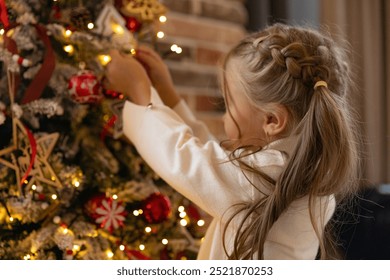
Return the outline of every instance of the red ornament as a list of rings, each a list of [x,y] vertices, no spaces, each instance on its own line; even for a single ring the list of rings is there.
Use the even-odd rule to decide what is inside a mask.
[[[124,207],[120,201],[115,200],[111,198],[107,198],[104,194],[100,194],[93,197],[85,204],[84,208],[87,215],[103,228],[111,232],[115,229],[124,226],[123,222],[127,214]]]
[[[139,251],[135,250],[125,250],[127,256],[129,260],[150,260],[152,259]]]
[[[143,24],[134,17],[129,17],[125,16],[126,23],[126,27],[132,32],[137,32],[141,29],[142,25]]]
[[[120,93],[112,90],[104,89],[103,92],[104,96],[111,99],[123,99],[123,94]]]
[[[85,70],[80,72],[76,75],[72,76],[69,82],[68,89],[72,98],[76,101],[80,103],[95,103],[101,100],[102,96],[101,91],[102,93],[102,88],[99,82],[97,77],[90,71]]]
[[[148,223],[160,223],[167,219],[169,216],[171,212],[171,204],[169,198],[160,193],[154,193],[144,200],[142,208],[143,212],[143,215]]]

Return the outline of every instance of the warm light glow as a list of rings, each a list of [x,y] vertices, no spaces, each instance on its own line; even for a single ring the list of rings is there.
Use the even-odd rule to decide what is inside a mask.
[[[68,38],[72,35],[72,31],[68,29],[64,32],[64,36],[67,38]]]
[[[63,228],[63,233],[66,234],[68,234],[69,231],[66,227],[64,230]]]
[[[75,244],[74,246],[73,244],[73,250],[75,251],[79,251],[81,247],[80,246]]]
[[[56,181],[56,177],[54,176],[52,176],[51,179],[52,181]],[[73,46],[72,47],[73,49]]]
[[[35,191],[37,188],[37,187],[34,183],[31,187],[31,189]]]
[[[80,182],[76,180],[75,180],[73,184],[77,189],[80,185]]]
[[[141,251],[145,250],[145,245],[141,244],[140,243],[139,248]]]
[[[185,214],[187,213],[183,211],[184,212],[182,212],[178,215],[182,218],[185,218],[187,214]]]
[[[0,35],[4,35],[5,31],[4,29],[0,29]]]
[[[28,184],[28,180],[24,180],[24,184]]]
[[[68,45],[64,46],[64,51],[70,54],[72,54],[74,52],[74,48],[73,45]],[[53,177],[52,178],[53,180]]]
[[[59,216],[55,216],[53,219],[53,221],[55,224],[59,224],[61,222],[61,218]]]
[[[198,220],[197,225],[201,227],[205,225],[205,221],[203,220]]]
[[[164,32],[160,31],[158,32],[157,33],[157,37],[160,39],[164,38],[165,35]]]
[[[136,51],[133,47],[130,51],[131,55],[135,55],[136,53]]]
[[[146,227],[145,230],[145,232],[150,233],[152,231],[151,227]]]
[[[24,260],[30,260],[31,258],[30,254],[28,254],[24,256]]]
[[[120,245],[119,248],[122,252],[123,251],[125,250],[125,246],[124,245]]]
[[[90,23],[88,23],[87,27],[89,28],[87,29],[91,29],[90,30],[94,28],[94,25],[91,21]]]
[[[167,245],[168,244],[168,240],[167,239],[163,239],[162,242],[162,244]]]
[[[159,20],[161,23],[165,23],[167,21],[167,17],[165,15],[161,15],[159,18]]]
[[[182,48],[181,47],[177,47],[175,52],[178,54],[182,53]]]
[[[179,206],[178,209],[179,213],[180,212],[186,211],[185,210],[184,206]]]
[[[188,223],[187,222],[185,219],[182,219],[181,218],[180,223],[182,226],[187,226]]]
[[[9,221],[12,222],[14,221],[14,218],[13,217],[9,217]]]
[[[134,216],[139,216],[140,214],[138,210],[134,210],[133,213]]]
[[[115,200],[119,199],[117,198],[119,197],[115,194],[111,197]]]
[[[112,23],[111,26],[112,29],[115,34],[119,34],[120,35],[124,34],[124,30],[122,26],[116,23]]]
[[[106,254],[108,258],[112,258],[114,255],[114,254],[111,250],[107,250],[106,253]]]
[[[107,55],[103,54],[105,55],[99,55],[98,58],[100,62],[103,66],[106,66],[111,60],[111,56]]]
[[[53,200],[56,200],[57,199],[57,195],[55,194],[54,194],[51,196]]]
[[[143,214],[143,211],[144,210],[140,209],[138,210],[139,214]]]

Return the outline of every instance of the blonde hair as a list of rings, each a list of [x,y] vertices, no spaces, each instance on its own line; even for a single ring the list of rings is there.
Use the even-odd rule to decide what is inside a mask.
[[[258,200],[241,206],[228,221],[224,233],[224,245],[227,228],[235,216],[244,213],[244,221],[250,218],[254,221],[250,223],[242,222],[235,237],[233,253],[225,251],[230,259],[242,259],[263,258],[265,241],[272,226],[293,201],[305,196],[309,196],[309,210],[313,227],[319,240],[321,259],[336,258],[336,249],[333,243],[329,224],[324,228],[316,224],[314,210],[317,197],[335,195],[338,202],[350,194],[355,193],[359,167],[359,148],[352,114],[347,103],[347,96],[352,85],[346,50],[339,46],[329,37],[309,28],[297,27],[276,24],[260,32],[252,34],[243,40],[228,53],[224,61],[224,71],[230,61],[240,65],[238,74],[244,93],[253,104],[259,107],[274,103],[285,105],[289,114],[289,135],[296,137],[298,142],[279,178],[275,181],[261,171],[250,166],[242,160],[243,154],[236,154],[237,150],[231,153],[231,161],[238,162],[244,173],[249,171],[262,176],[264,183],[272,190],[269,194],[265,194]],[[228,90],[225,77],[223,77],[225,95]],[[324,81],[327,85],[320,83],[321,86],[315,87],[318,81]]]

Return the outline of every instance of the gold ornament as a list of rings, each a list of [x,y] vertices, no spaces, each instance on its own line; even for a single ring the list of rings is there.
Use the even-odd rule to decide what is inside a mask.
[[[166,13],[166,9],[164,5],[163,5],[157,0],[132,0],[128,1],[124,0],[123,2],[123,6],[121,10],[122,13],[127,16],[132,16],[136,17],[142,21],[145,22],[156,20],[162,14]]]

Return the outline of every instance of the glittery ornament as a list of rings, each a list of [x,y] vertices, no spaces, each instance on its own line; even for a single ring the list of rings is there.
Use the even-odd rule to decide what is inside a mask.
[[[143,201],[143,207],[142,205],[143,215],[147,221],[147,222],[152,223],[160,223],[167,219],[169,216],[171,212],[171,204],[169,198],[160,193],[153,193],[147,198]]]
[[[95,74],[90,71],[84,70],[76,75],[72,76],[70,80],[68,85],[68,89],[73,100],[79,103],[95,103],[101,100],[102,96],[101,91],[102,93],[102,88]]]

